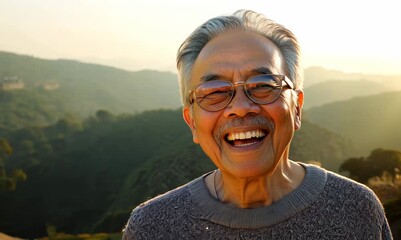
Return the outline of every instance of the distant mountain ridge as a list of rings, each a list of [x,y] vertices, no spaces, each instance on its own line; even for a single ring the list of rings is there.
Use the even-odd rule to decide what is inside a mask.
[[[86,117],[100,109],[105,109],[114,113],[126,112],[130,113],[153,109],[165,108],[170,109],[178,108],[180,104],[177,77],[174,73],[147,70],[132,72],[121,70],[116,68],[67,60],[47,60],[4,52],[0,52],[0,82],[7,78],[16,78],[23,83],[24,87],[10,91],[0,91],[0,115],[4,116],[13,113],[10,117],[21,124],[11,124],[10,120],[0,119],[0,127],[20,127],[24,124],[39,125],[52,124],[54,120],[62,117],[67,113],[74,113]],[[49,84],[53,84],[53,91],[46,90],[44,85],[51,88]],[[41,110],[37,111],[38,106]],[[30,116],[26,117],[28,112]]]
[[[116,114],[124,112],[133,113],[162,108],[173,109],[180,107],[179,93],[177,75],[169,72],[146,70],[135,72],[126,71],[112,67],[69,60],[50,60],[0,51],[0,116],[0,134],[7,129],[14,129],[25,126],[42,126],[52,124],[69,114],[86,117],[100,109],[106,110]],[[367,75],[369,74],[348,73],[316,67],[305,68],[305,109],[336,101],[345,100],[356,96],[374,94],[387,91],[390,87],[392,91],[401,89],[401,76]]]
[[[323,104],[346,100],[355,97],[360,96],[364,96],[378,94],[384,92],[394,91],[394,86],[389,85],[365,79],[359,80],[329,80],[322,82],[317,83],[311,86],[304,89],[305,94],[304,109],[308,109],[312,107],[322,106]]]
[[[373,81],[381,82],[382,84],[391,85],[395,88],[401,90],[401,75],[392,75],[374,74],[352,73],[347,73],[337,70],[328,69],[321,67],[314,66],[316,67],[309,67],[304,70],[304,84],[305,88],[318,83],[330,80],[359,80],[363,79]]]
[[[308,109],[312,107],[322,106],[323,104],[347,100],[354,97],[372,95],[387,92],[401,90],[401,75],[387,75],[373,74],[351,73],[347,73],[340,71],[327,69],[320,67],[310,67],[304,70],[304,88],[305,96],[304,109]]]

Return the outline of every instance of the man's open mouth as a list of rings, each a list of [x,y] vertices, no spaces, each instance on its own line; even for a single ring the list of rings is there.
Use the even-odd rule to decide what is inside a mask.
[[[225,139],[230,145],[238,147],[242,147],[247,146],[258,143],[263,140],[268,133],[267,131],[259,129],[255,130],[245,131],[240,132],[236,132],[228,133],[225,137]]]

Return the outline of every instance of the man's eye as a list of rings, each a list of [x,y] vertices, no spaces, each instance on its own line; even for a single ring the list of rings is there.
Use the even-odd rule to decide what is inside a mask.
[[[273,85],[275,84],[266,83],[262,83],[260,84],[256,84],[249,86],[248,85],[248,90],[251,91],[270,91],[275,89],[279,86]]]
[[[268,84],[260,84],[256,86],[253,88],[257,90],[270,89],[275,88],[275,86]]]
[[[229,98],[230,93],[227,91],[216,91],[199,97],[198,98],[199,101],[206,101],[210,103],[208,104],[212,104],[220,102],[226,100],[228,96]]]

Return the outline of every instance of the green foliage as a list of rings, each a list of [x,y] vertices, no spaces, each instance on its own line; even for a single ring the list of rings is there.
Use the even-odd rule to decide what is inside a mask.
[[[38,239],[41,240],[119,240],[123,237],[121,233],[109,234],[105,233],[89,234],[77,234],[77,235],[61,233],[54,233],[54,235],[47,237]]]
[[[381,175],[385,172],[389,173],[392,178],[393,182],[395,178],[395,176],[401,169],[401,151],[389,150],[385,150],[380,148],[372,151],[370,156],[369,156],[367,160],[370,164],[373,169]]]
[[[24,171],[20,169],[15,169],[11,177],[8,177],[6,171],[5,167],[5,163],[6,155],[11,155],[13,151],[12,147],[11,146],[8,142],[8,141],[4,139],[0,139],[0,190],[11,191],[15,190],[17,181],[25,181],[27,177]]]
[[[12,174],[12,178],[16,181],[25,181],[27,180],[27,176],[25,172],[21,169],[15,169]]]
[[[0,177],[0,190],[11,191],[15,190],[16,186],[16,183],[13,178],[6,177],[2,177],[1,179]]]
[[[99,110],[96,112],[96,116],[99,121],[104,122],[109,122],[115,120],[115,119],[114,115],[105,110]]]
[[[13,150],[11,146],[10,145],[7,140],[3,139],[0,139],[0,156],[5,154],[10,155],[12,154]]]
[[[7,177],[6,176],[5,166],[4,165],[5,155],[11,155],[12,151],[12,149],[7,140],[3,139],[0,139],[0,180],[2,180]],[[10,186],[5,182],[4,181],[1,185],[0,189],[4,189],[4,187]]]
[[[385,172],[389,173],[393,181],[394,181],[396,174],[401,168],[401,152],[393,150],[385,150],[380,148],[372,151],[370,155],[366,158],[350,158],[344,161],[340,167],[340,171],[342,172],[346,171],[349,172],[349,176],[359,182],[366,184],[370,178],[377,176],[379,177],[383,175]]]

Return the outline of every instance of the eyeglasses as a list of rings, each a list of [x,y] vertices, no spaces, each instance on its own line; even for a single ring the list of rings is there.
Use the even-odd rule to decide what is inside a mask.
[[[234,83],[222,80],[213,80],[202,83],[194,87],[194,89],[189,92],[189,103],[192,104],[195,100],[199,106],[205,110],[213,112],[221,110],[228,106],[234,97],[235,95],[235,86],[243,86],[245,92],[249,99],[258,104],[268,104],[273,102],[278,99],[283,89],[283,87],[287,85],[290,89],[294,89],[294,85],[290,79],[284,75],[263,74],[263,75],[254,76],[244,81]]]

